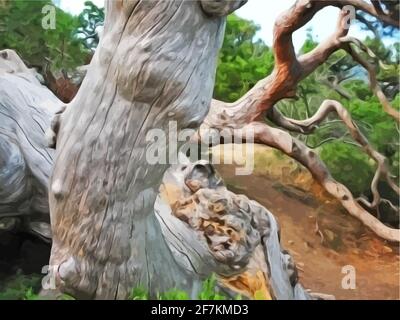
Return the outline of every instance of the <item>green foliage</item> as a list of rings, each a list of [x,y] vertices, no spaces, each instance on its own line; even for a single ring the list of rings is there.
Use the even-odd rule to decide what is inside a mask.
[[[149,297],[148,293],[146,289],[142,287],[135,287],[137,288],[133,288],[130,295],[129,295],[128,299],[133,300],[148,300],[149,298]]]
[[[216,285],[216,276],[213,274],[207,279],[203,282],[202,287],[202,291],[199,293],[198,298],[200,300],[225,300],[228,298],[222,295],[217,292]],[[175,288],[164,293],[157,294],[157,300],[190,300],[189,294],[184,291]],[[142,287],[135,287],[132,291],[128,299],[133,300],[148,300],[149,296],[148,291]],[[235,299],[242,299],[239,295]]]
[[[214,91],[214,98],[226,101],[235,101],[256,84],[258,80],[264,78],[273,68],[273,53],[262,40],[255,40],[256,33],[260,28],[251,21],[240,18],[235,15],[230,15],[227,19],[226,31],[223,45],[219,55],[219,61],[216,76],[216,81]]]
[[[164,293],[160,294],[157,295],[157,300],[188,300],[190,299],[188,294],[184,291],[176,289],[173,289]]]
[[[98,44],[98,30],[104,20],[104,10],[89,1],[85,2],[85,9],[77,18],[57,9],[55,30],[44,30],[41,25],[43,15],[41,9],[51,0],[17,1],[0,1],[0,48],[14,48],[29,66],[36,66],[41,71],[61,69],[68,71],[82,65]],[[358,126],[375,147],[389,159],[393,175],[399,176],[399,137],[395,122],[387,115],[369,87],[366,72],[343,51],[337,51],[326,62],[298,85],[299,101],[281,101],[277,106],[284,114],[292,118],[303,119],[314,114],[324,99],[337,99],[348,109]],[[273,70],[274,62],[273,52],[264,42],[256,37],[259,27],[253,22],[231,14],[227,19],[225,37],[219,57],[214,94],[215,99],[231,102],[238,99],[255,85],[257,81],[265,77]],[[374,165],[364,154],[361,149],[349,144],[351,140],[344,127],[333,114],[310,136],[295,135],[311,147],[316,147],[335,178],[347,185],[356,196],[362,193],[368,193]],[[364,39],[365,44],[376,54],[375,58],[367,57],[377,65],[377,78],[382,88],[395,107],[399,109],[400,99],[398,94],[399,82],[400,42],[385,46],[382,36],[393,36],[393,32],[376,21],[373,22],[375,36]],[[300,50],[301,53],[307,53],[316,47],[318,43],[313,36],[310,28],[304,43]],[[144,291],[131,293],[137,298],[148,298]],[[181,293],[173,291],[168,296],[178,295]],[[376,63],[378,58],[382,63]]]
[[[28,275],[18,274],[12,277],[11,277],[4,281],[0,281],[0,300],[37,300],[37,293],[41,287],[41,275]]]
[[[313,37],[311,28],[310,27],[307,31],[306,39],[300,50],[300,53],[307,53],[314,49],[318,44],[318,43]]]
[[[323,161],[325,162],[334,178],[348,187],[353,192],[356,194],[360,194],[364,192],[368,182],[372,179],[374,172],[374,165],[364,153],[360,152],[359,147],[351,145],[339,141],[336,141],[325,144],[321,150],[320,155]]]
[[[89,52],[84,48],[82,39],[75,37],[74,33],[79,26],[79,19],[57,8],[56,9],[56,29],[43,29],[42,24],[42,18],[46,15],[42,13],[42,8],[46,5],[51,4],[51,1],[46,0],[26,1],[13,1],[7,0],[0,4],[0,19],[3,23],[0,29],[0,49],[14,49],[21,57],[28,66],[37,67],[40,72],[45,72],[48,68],[53,71],[62,69],[68,71],[73,69],[80,65],[84,64]]]
[[[224,300],[228,299],[226,297],[219,294],[216,290],[216,278],[215,274],[212,274],[210,278],[206,279],[203,283],[202,287],[202,291],[199,294],[199,300]]]
[[[83,40],[85,47],[93,51],[95,50],[98,44],[99,40],[99,36],[98,31],[99,27],[103,26],[104,22],[104,8],[97,7],[94,3],[90,1],[86,1],[84,10],[82,12],[78,17],[80,25],[76,32],[78,37]]]
[[[24,300],[40,300],[39,295],[38,297],[38,293],[37,295],[32,288],[28,288],[28,290],[27,290],[23,299]]]
[[[42,277],[39,275],[26,275],[18,274],[13,277],[9,278],[5,281],[0,282],[0,300],[42,300],[47,298],[37,295],[41,287],[41,281]],[[212,276],[204,281],[202,285],[202,290],[198,296],[198,300],[226,300],[226,297],[218,293],[216,286],[216,276],[213,274]],[[157,300],[189,300],[190,298],[187,292],[175,288],[162,293],[157,293]],[[147,290],[142,287],[135,287],[132,291],[128,298],[130,300],[149,300],[150,298]],[[74,298],[66,294],[61,294],[56,300],[74,300]],[[242,296],[238,295],[235,299],[240,300]]]
[[[370,141],[379,151],[389,157],[393,155],[398,148],[397,143],[399,138],[396,134],[396,126],[395,122],[384,110],[377,98],[374,96],[365,101],[361,100],[355,99],[347,103],[347,107],[355,120],[362,123],[366,123],[371,125],[367,133]]]
[[[387,96],[392,99],[394,98],[398,91],[399,78],[400,52],[400,43],[398,42],[391,45],[386,46],[383,42],[381,38],[373,38],[367,37],[364,42],[372,52],[376,55],[375,62],[378,82],[381,84],[381,87]]]
[[[50,298],[43,297],[38,294],[41,288],[42,275],[38,274],[26,275],[19,273],[13,276],[5,278],[0,280],[0,300],[46,300]],[[62,294],[57,297],[57,300],[75,300],[73,297],[67,294]]]

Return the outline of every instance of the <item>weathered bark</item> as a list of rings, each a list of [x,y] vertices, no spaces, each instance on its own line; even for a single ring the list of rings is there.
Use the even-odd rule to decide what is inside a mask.
[[[52,113],[59,103],[58,99],[36,79],[34,70],[28,69],[13,50],[2,50],[0,54],[0,219],[3,229],[18,228],[36,233],[46,238],[50,238],[48,199],[48,180],[51,172],[53,161],[53,151],[47,147],[43,131],[49,126]]]
[[[257,203],[227,191],[208,162],[184,163],[173,167],[164,175],[168,165],[150,165],[145,158],[146,150],[153,145],[146,140],[146,133],[153,128],[168,131],[169,121],[176,121],[179,129],[198,126],[208,111],[214,79],[216,56],[223,34],[224,16],[241,5],[241,1],[111,1],[107,3],[107,16],[103,37],[80,91],[66,111],[57,113],[51,125],[50,143],[57,146],[55,167],[50,186],[50,203],[53,237],[51,264],[57,266],[57,284],[59,289],[83,298],[126,298],[132,288],[139,285],[146,287],[152,294],[175,287],[186,290],[195,298],[201,280],[212,272],[218,274],[219,284],[228,293],[239,292],[250,298],[261,293],[265,299],[307,299],[311,298],[297,281],[297,272],[291,257],[280,247],[278,226],[272,215]],[[302,121],[284,118],[272,108],[281,99],[294,96],[297,83],[325,61],[330,54],[344,46],[343,12],[339,19],[338,29],[330,38],[308,54],[296,58],[290,35],[309,20],[318,10],[327,5],[341,6],[349,4],[377,16],[382,15],[374,7],[357,0],[317,1],[299,1],[276,23],[275,44],[276,66],[274,72],[236,103],[228,104],[213,100],[210,111],[199,132],[199,137],[210,131],[227,131],[244,138],[248,129],[256,132],[256,141],[276,147],[305,165],[330,193],[339,199],[348,210],[372,228],[378,221],[365,213],[345,187],[334,181],[317,155],[287,133],[256,121],[268,111],[271,119],[286,128],[306,133],[314,128],[333,107],[347,125],[353,136],[380,165],[378,173],[388,175],[382,157],[372,149],[341,106],[333,102],[312,118]],[[398,241],[399,232],[379,225],[376,232],[387,239]],[[382,18],[388,24],[396,23],[390,15]],[[158,188],[162,182],[161,194]]]
[[[200,161],[193,164],[181,154],[182,164],[171,167],[164,176],[162,185],[154,207],[156,219],[150,222],[161,225],[161,234],[154,234],[158,241],[165,241],[167,245],[166,251],[170,250],[179,277],[189,277],[190,282],[186,288],[192,288],[192,297],[196,297],[195,293],[199,287],[199,279],[209,276],[213,271],[217,274],[219,288],[228,295],[240,294],[249,298],[255,297],[269,299],[307,299],[312,298],[298,282],[295,264],[286,251],[282,250],[279,241],[279,227],[272,214],[256,202],[241,195],[235,195],[227,190],[220,178],[209,163]],[[40,111],[40,98],[48,93],[47,89],[40,86],[34,81],[33,90],[24,90],[20,95],[8,96],[10,109],[22,110],[21,106],[25,107],[20,98],[31,101],[30,107]],[[46,132],[49,143],[54,144],[65,105],[57,109],[59,102],[54,97],[46,105],[53,110],[41,114],[44,125],[52,128]],[[152,240],[139,239],[143,241],[133,243],[138,250],[144,245],[147,252],[159,245]],[[30,123],[34,120],[26,113],[22,114],[18,113],[20,124]],[[148,262],[160,269],[166,261],[157,259]],[[15,83],[14,90],[26,89],[25,81]],[[37,161],[42,170],[47,168],[42,159]],[[1,79],[11,81],[15,76],[8,74]],[[31,149],[24,143],[21,147],[24,153]],[[43,131],[40,133],[40,146],[44,146]],[[23,170],[20,175],[28,180],[29,176]],[[145,201],[141,198],[136,200],[135,205],[141,206],[140,202]],[[43,198],[43,205],[47,210],[47,197]],[[26,135],[36,131],[29,127]],[[127,268],[127,273],[133,273],[137,270]],[[54,297],[54,293],[46,292],[47,297]],[[46,220],[48,211],[44,210],[43,215]],[[12,155],[7,149],[4,155]],[[4,90],[12,91],[9,85]],[[50,125],[50,114],[54,115]],[[7,142],[13,140],[9,134]],[[26,71],[18,76],[26,76]],[[155,227],[149,224],[149,229]]]
[[[185,161],[181,164],[173,166],[166,172],[155,207],[155,211],[165,238],[177,261],[184,269],[207,276],[212,272],[216,273],[221,287],[250,298],[259,297],[266,299],[311,299],[310,295],[306,292],[298,281],[297,269],[291,256],[280,245],[279,226],[271,213],[255,201],[249,200],[245,195],[237,195],[227,190],[221,179],[212,166],[206,161],[202,160],[194,163]]]
[[[222,41],[224,26],[223,16],[241,5],[241,1],[176,1],[110,1],[106,3],[106,19],[102,39],[92,61],[86,77],[77,95],[60,119],[55,165],[50,186],[50,207],[53,236],[53,244],[50,264],[58,266],[59,286],[78,297],[95,298],[126,298],[132,288],[143,284],[152,294],[175,287],[185,289],[195,294],[201,276],[195,272],[189,274],[179,266],[167,246],[153,212],[153,207],[163,175],[168,165],[151,166],[146,162],[145,153],[150,144],[145,138],[148,131],[153,128],[168,130],[169,121],[177,121],[178,129],[197,126],[207,113],[213,87],[217,53]]]
[[[145,139],[146,132],[153,128],[168,130],[169,121],[176,120],[179,129],[197,126],[206,114],[211,97],[217,52],[221,43],[224,20],[215,16],[224,15],[238,6],[239,2],[189,1],[154,2],[140,1],[127,8],[119,6],[117,2],[109,2],[107,8],[108,13],[102,40],[78,95],[63,113],[57,114],[51,128],[50,142],[57,145],[56,161],[50,187],[50,203],[53,238],[51,264],[58,267],[57,282],[59,288],[78,297],[89,298],[126,298],[133,286],[144,286],[152,294],[175,287],[187,290],[194,299],[200,288],[200,281],[215,272],[218,277],[220,287],[229,295],[240,293],[249,298],[262,295],[265,299],[310,299],[311,297],[298,282],[296,267],[289,254],[280,247],[278,226],[271,213],[257,203],[228,191],[209,164],[204,162],[190,163],[183,155],[184,163],[170,168],[164,177],[167,165],[149,165],[145,157],[146,150],[152,145]],[[163,180],[160,195],[158,189]]]
[[[177,287],[188,290],[194,299],[200,287],[200,281],[213,272],[217,274],[220,288],[228,295],[242,294],[246,297],[263,297],[267,299],[307,299],[311,298],[298,282],[295,264],[287,252],[281,249],[279,241],[279,228],[273,216],[259,204],[246,198],[228,191],[209,163],[201,162],[191,164],[183,155],[185,164],[172,166],[164,177],[161,192],[158,196],[158,186],[153,184],[157,177],[149,177],[152,182],[135,197],[134,187],[130,186],[126,194],[114,195],[113,199],[127,197],[131,201],[118,212],[107,211],[111,216],[107,225],[105,216],[101,224],[112,230],[98,230],[112,235],[116,239],[102,238],[98,233],[91,236],[101,242],[92,253],[87,251],[87,238],[96,226],[92,226],[89,220],[90,209],[99,210],[101,206],[93,194],[88,207],[89,191],[82,191],[73,227],[82,233],[78,237],[75,232],[71,241],[83,241],[76,256],[61,257],[68,260],[58,268],[61,279],[61,288],[73,293],[78,297],[124,298],[134,285],[145,285],[154,295],[157,291]],[[12,51],[2,57],[11,60],[10,55],[18,62],[12,69],[7,68],[7,74],[0,77],[4,92],[2,104],[2,126],[6,133],[4,145],[12,145],[16,139],[19,154],[7,149],[2,155],[4,159],[21,159],[22,166],[16,166],[11,173],[17,175],[20,179],[12,179],[8,176],[2,176],[3,187],[12,182],[20,183],[7,191],[11,192],[16,204],[25,204],[25,200],[12,192],[20,187],[26,197],[34,194],[36,200],[28,202],[32,204],[40,203],[41,219],[48,221],[48,212],[46,192],[48,175],[53,161],[52,150],[45,148],[44,129],[50,127],[46,133],[48,142],[56,146],[57,135],[62,136],[60,125],[66,122],[66,108],[46,89],[30,76],[30,72]],[[102,183],[97,190],[91,190],[102,201],[110,188]],[[62,211],[67,217],[55,224],[55,230],[63,233],[70,211]],[[108,262],[108,257],[102,257],[104,246],[109,250],[114,250]],[[15,162],[8,161],[2,168],[4,172],[9,172]],[[24,169],[29,166],[35,168],[36,180]],[[25,211],[17,214],[31,213],[34,208],[23,205]],[[103,287],[93,292],[87,291],[101,282]],[[106,273],[115,271],[112,267],[116,268],[118,280]],[[119,221],[112,221],[117,214],[122,214]],[[117,292],[108,290],[115,286],[119,288]],[[35,186],[27,193],[26,186]],[[32,114],[26,111],[27,106],[33,110]],[[74,282],[79,276],[84,282]],[[64,246],[64,252],[57,251],[58,256],[67,251]],[[59,241],[55,232],[54,243]],[[81,178],[94,178],[83,174]],[[115,247],[116,243],[123,247]]]

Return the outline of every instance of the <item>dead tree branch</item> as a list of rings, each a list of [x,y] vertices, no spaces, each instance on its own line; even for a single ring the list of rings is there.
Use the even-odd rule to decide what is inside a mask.
[[[373,199],[371,203],[364,203],[371,208],[376,208],[382,200],[377,189],[377,183],[381,177],[385,179],[394,191],[399,192],[398,186],[392,181],[385,157],[372,148],[360,131],[345,108],[337,101],[328,100],[324,102],[314,116],[308,119],[299,121],[284,117],[274,106],[279,100],[295,97],[298,83],[326,61],[331,54],[341,49],[348,51],[356,61],[360,63],[369,73],[371,87],[386,111],[398,120],[397,111],[393,109],[377,83],[376,75],[372,66],[354,51],[350,49],[349,41],[358,43],[347,35],[349,26],[348,6],[352,6],[356,9],[364,12],[382,21],[388,25],[398,27],[400,21],[392,15],[383,12],[377,4],[358,0],[326,0],[322,1],[304,0],[299,0],[278,18],[275,24],[273,45],[275,56],[275,68],[269,76],[261,80],[238,101],[229,103],[213,100],[208,115],[199,129],[198,138],[203,140],[216,133],[230,131],[234,135],[244,139],[246,131],[254,129],[256,141],[278,149],[295,159],[307,167],[317,181],[333,196],[338,199],[351,215],[355,216],[376,233],[387,240],[400,241],[400,231],[386,226],[364,209],[345,186],[334,180],[325,165],[311,149],[282,130],[272,128],[261,122],[265,113],[274,124],[289,130],[303,134],[311,133],[316,127],[330,112],[335,111],[344,123],[352,137],[377,164],[377,170],[371,185]],[[297,57],[292,43],[292,34],[311,20],[315,13],[327,6],[333,6],[341,8],[336,29],[331,36],[311,51]]]

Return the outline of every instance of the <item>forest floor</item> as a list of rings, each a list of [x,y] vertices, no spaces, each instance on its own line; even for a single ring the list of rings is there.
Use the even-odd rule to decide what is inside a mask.
[[[308,191],[298,188],[299,176],[303,175],[302,179],[307,180],[300,169],[296,168],[281,167],[282,176],[278,179],[270,172],[266,173],[261,170],[256,170],[251,177],[235,175],[235,165],[218,165],[217,169],[224,179],[229,189],[234,192],[244,194],[262,204],[274,214],[280,224],[282,246],[291,253],[298,267],[300,280],[304,287],[313,291],[333,295],[338,299],[399,299],[400,294],[399,251],[399,245],[389,243],[377,237],[357,220],[349,215],[338,202],[326,195],[320,187],[311,182],[311,186]],[[348,265],[355,267],[356,281],[356,289],[342,289],[342,279],[347,275],[342,272],[342,268]],[[289,183],[282,183],[284,177],[293,180],[296,175],[295,181],[291,187]],[[265,155],[263,161],[266,162]]]

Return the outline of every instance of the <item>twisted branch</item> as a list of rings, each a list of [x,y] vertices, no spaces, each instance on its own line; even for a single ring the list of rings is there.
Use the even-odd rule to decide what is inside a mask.
[[[303,165],[308,169],[316,181],[320,183],[325,190],[331,195],[337,199],[350,214],[358,219],[375,233],[386,240],[400,242],[400,230],[388,227],[381,222],[362,207],[347,188],[332,177],[328,169],[315,152],[299,140],[294,138],[288,133],[282,130],[268,126],[267,124],[259,122],[252,122],[240,128],[228,128],[220,129],[220,131],[224,130],[223,136],[226,137],[229,130],[233,138],[245,140],[249,137],[254,137],[254,142],[275,148],[283,152]],[[350,126],[353,137],[357,137],[360,143],[364,143],[364,148],[373,155],[374,159],[379,160],[378,170],[379,174],[386,175],[384,158],[378,153],[372,149],[364,139],[351,124],[352,122],[345,109],[339,106],[336,101],[327,101],[320,109],[321,111],[318,116],[311,117],[307,125],[312,126],[314,121],[333,109],[345,116],[346,122]],[[203,126],[201,131],[199,131],[199,138],[203,141],[209,141],[208,138],[211,131],[217,129]]]
[[[369,77],[370,88],[377,97],[386,112],[398,122],[400,122],[400,113],[392,107],[386,96],[382,90],[377,80],[376,75],[375,67],[366,59],[362,57],[359,53],[352,48],[351,43],[357,47],[371,56],[371,57],[376,58],[373,52],[366,47],[362,42],[355,38],[347,36],[340,39],[345,44],[342,49],[346,50],[353,59],[355,61],[362,65],[368,73]]]
[[[325,62],[331,54],[341,49],[347,50],[353,58],[366,68],[369,73],[371,87],[386,111],[397,119],[397,111],[393,109],[377,83],[376,75],[372,66],[349,47],[349,41],[357,43],[354,39],[347,36],[349,19],[346,6],[350,5],[379,19],[388,25],[398,27],[399,19],[380,10],[380,6],[375,3],[370,4],[361,0],[299,0],[278,18],[275,24],[273,45],[275,56],[275,68],[269,76],[261,80],[239,100],[233,103],[229,103],[213,100],[208,114],[199,130],[197,139],[208,141],[210,135],[217,136],[219,132],[224,131],[224,138],[227,131],[236,137],[244,139],[249,131],[254,131],[256,142],[270,146],[280,150],[301,163],[309,170],[317,181],[333,196],[338,199],[351,215],[356,217],[377,234],[383,238],[391,241],[400,241],[400,231],[386,226],[364,209],[345,186],[334,180],[325,165],[313,151],[301,142],[280,129],[273,128],[261,122],[265,114],[275,124],[291,131],[306,134],[313,132],[317,125],[323,121],[329,113],[336,112],[344,123],[353,139],[364,149],[367,154],[377,162],[377,169],[371,187],[373,198],[371,204],[365,200],[358,200],[370,208],[377,208],[378,203],[388,201],[380,197],[377,186],[379,180],[382,176],[394,190],[399,194],[399,188],[391,178],[385,157],[372,148],[367,139],[363,136],[347,111],[339,102],[330,100],[324,102],[314,116],[308,119],[299,121],[285,117],[273,106],[279,101],[285,98],[292,98],[296,96],[297,84]],[[331,36],[311,51],[298,57],[296,56],[292,40],[292,34],[311,20],[314,14],[326,6],[333,6],[341,8],[336,29]],[[219,140],[212,143],[220,143]],[[395,207],[392,203],[388,205]]]
[[[371,184],[371,189],[373,196],[373,201],[370,203],[364,199],[360,200],[371,209],[375,209],[381,201],[381,198],[378,191],[378,183],[380,178],[383,177],[388,183],[391,188],[398,194],[400,193],[399,187],[396,184],[391,178],[386,158],[372,147],[365,136],[361,132],[352,119],[350,113],[339,102],[332,100],[325,100],[321,105],[317,112],[313,116],[308,119],[302,120],[296,120],[287,118],[275,110],[270,113],[270,119],[275,123],[300,133],[307,134],[312,133],[319,124],[332,112],[336,112],[347,128],[352,137],[377,164],[377,169]]]

